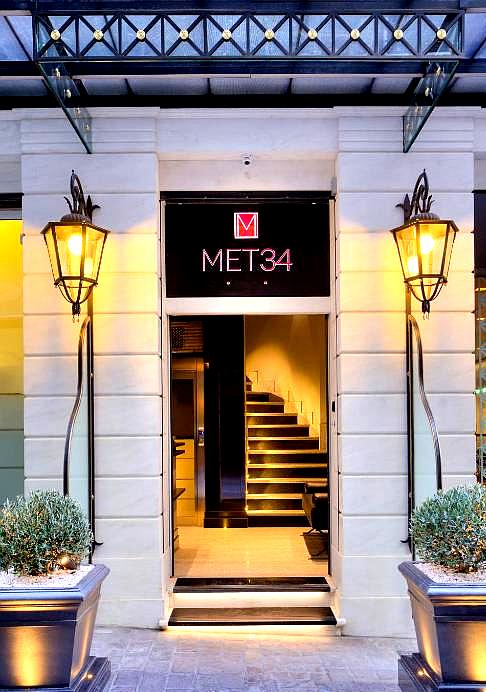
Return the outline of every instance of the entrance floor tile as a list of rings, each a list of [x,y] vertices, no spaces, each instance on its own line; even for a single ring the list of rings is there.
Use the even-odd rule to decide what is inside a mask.
[[[417,650],[413,639],[331,637],[312,632],[312,628],[289,627],[277,633],[245,628],[245,631],[225,629],[170,628],[165,632],[124,628],[97,628],[92,651],[93,655],[108,656],[112,663],[112,677],[105,692],[168,692],[172,690],[198,690],[202,692],[280,692],[284,690],[309,690],[313,692],[400,692],[397,683],[397,661],[399,653]],[[142,649],[145,655],[132,655]]]
[[[327,572],[327,560],[311,560],[302,533],[308,529],[301,527],[206,528],[187,526],[180,526],[179,531],[179,547],[175,554],[175,576],[184,577],[246,577],[307,576],[325,576]]]

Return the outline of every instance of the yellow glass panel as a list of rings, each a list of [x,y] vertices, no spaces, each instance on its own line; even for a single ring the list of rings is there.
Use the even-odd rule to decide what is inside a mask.
[[[23,493],[23,315],[22,285],[23,279],[21,234],[22,230],[22,222],[18,220],[0,220],[0,504],[7,498]]]
[[[0,315],[4,316],[18,315],[22,315],[22,246],[20,242],[20,236],[22,232],[22,222],[17,220],[10,221],[0,220]]]

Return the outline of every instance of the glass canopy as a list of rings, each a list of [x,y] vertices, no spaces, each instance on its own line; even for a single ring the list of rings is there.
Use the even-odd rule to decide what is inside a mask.
[[[55,105],[54,95],[45,78],[47,62],[59,63],[74,80],[70,106],[115,105],[215,105],[256,104],[329,106],[343,104],[409,105],[418,82],[432,61],[458,61],[456,72],[441,99],[441,104],[483,104],[486,83],[486,11],[462,11],[460,2],[429,2],[423,10],[414,2],[414,9],[399,10],[411,3],[389,1],[383,11],[378,0],[371,11],[369,2],[355,3],[356,10],[322,12],[323,3],[314,3],[321,11],[312,13],[313,2],[302,3],[303,12],[298,12],[299,3],[291,2],[292,12],[245,11],[228,1],[225,9],[212,12],[191,10],[170,12],[168,2],[154,10],[128,11],[108,0],[96,3],[96,12],[89,10],[91,3],[78,4],[76,12],[66,13],[66,3],[46,2],[37,4],[31,15],[28,2],[18,3],[18,13],[4,11],[0,17],[0,96],[4,107]],[[279,7],[269,2],[257,5],[264,9]],[[106,14],[100,11],[106,3]]]

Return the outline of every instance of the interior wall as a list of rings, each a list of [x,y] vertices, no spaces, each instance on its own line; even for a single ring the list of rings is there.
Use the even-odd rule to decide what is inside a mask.
[[[22,225],[21,221],[0,220],[0,237],[2,250],[0,254],[0,433],[0,505],[7,497],[11,498],[23,493],[24,472],[23,451],[23,362],[22,299],[22,250],[21,239]]]
[[[278,316],[252,315],[245,317],[246,360],[246,374],[252,381],[254,390],[272,391],[285,399],[287,412],[296,411],[299,415],[299,422],[307,422],[310,426],[311,434],[319,435],[322,449],[327,450],[326,378],[327,370],[327,324],[322,315],[288,315]]]

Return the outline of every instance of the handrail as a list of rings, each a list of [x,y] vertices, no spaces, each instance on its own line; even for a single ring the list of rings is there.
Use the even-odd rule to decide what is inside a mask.
[[[433,440],[436,465],[437,490],[442,489],[442,464],[439,438],[437,426],[425,391],[423,373],[423,350],[421,336],[418,324],[414,316],[409,313],[408,320],[413,330],[417,344],[418,366],[418,376],[420,397],[427,417]]]
[[[69,473],[70,451],[73,431],[74,427],[80,407],[83,394],[83,349],[88,326],[92,317],[88,315],[84,320],[80,330],[78,341],[77,364],[78,379],[77,380],[77,390],[76,397],[71,414],[69,419],[65,441],[63,471],[63,491],[64,495],[69,495]]]

